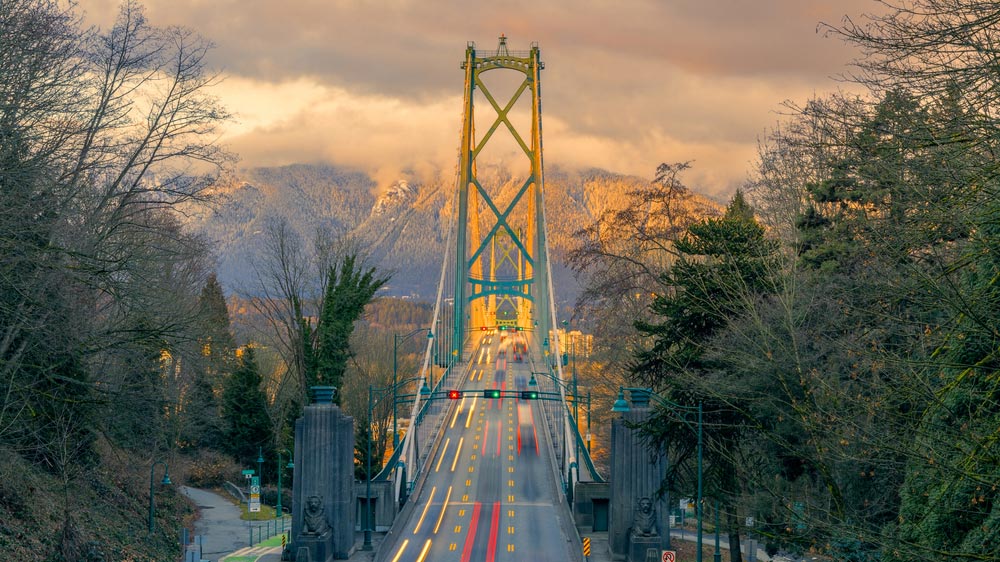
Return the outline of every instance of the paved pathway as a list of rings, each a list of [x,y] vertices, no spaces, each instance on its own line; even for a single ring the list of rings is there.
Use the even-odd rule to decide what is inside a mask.
[[[247,546],[248,537],[247,522],[240,519],[241,509],[228,498],[221,496],[211,491],[181,486],[181,491],[195,503],[200,514],[194,525],[194,534],[203,536],[202,559],[216,561],[228,554]]]

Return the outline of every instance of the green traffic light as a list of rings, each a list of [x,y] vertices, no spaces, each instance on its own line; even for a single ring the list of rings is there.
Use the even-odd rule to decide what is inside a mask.
[[[520,398],[524,400],[536,400],[538,397],[538,391],[520,391]]]
[[[497,389],[485,389],[483,392],[483,397],[489,399],[501,399],[501,390]]]

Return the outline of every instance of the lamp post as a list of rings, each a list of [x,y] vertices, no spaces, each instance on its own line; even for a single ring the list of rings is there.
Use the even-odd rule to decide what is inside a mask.
[[[150,471],[150,484],[149,505],[148,528],[148,532],[152,534],[154,530],[155,507],[154,498],[154,470],[157,465],[163,465],[164,469],[164,476],[161,482],[162,485],[168,485],[172,484],[169,477],[169,469],[167,465],[164,461],[157,461],[152,464]]]
[[[277,483],[278,491],[276,503],[276,514],[278,518],[283,517],[282,508],[282,473],[284,468],[294,468],[294,464],[292,460],[292,456],[289,451],[289,462],[283,468],[282,463],[282,451],[277,451]]]
[[[714,562],[722,562],[722,555],[720,549],[719,517],[719,501],[720,500],[716,499],[715,506],[715,550],[713,556]]]
[[[369,385],[367,429],[366,462],[366,518],[362,550],[367,551],[373,550],[372,537],[373,527],[372,529],[373,509],[371,498],[371,481],[372,477],[371,470],[372,454],[371,447],[373,438],[372,429],[373,408],[380,401],[373,398],[376,390],[383,392],[390,390],[386,388],[378,389],[373,385]],[[416,377],[396,383],[391,387],[393,399],[393,405],[394,415],[397,399],[396,392],[397,386],[407,384],[420,378]],[[424,380],[424,384],[419,391],[422,396],[431,396],[431,391]]]
[[[542,375],[548,378],[565,391],[570,392],[569,388],[550,373],[542,371],[532,371],[530,379],[528,383],[528,387],[534,387],[538,385],[535,375],[537,374]],[[572,394],[575,412],[574,415],[574,423],[577,424],[577,433],[579,433],[579,420],[578,422],[579,411],[578,406],[579,398],[576,392],[575,380]],[[588,437],[590,433],[589,419],[590,421],[590,410],[589,391],[588,394],[587,410],[588,426]],[[577,461],[579,458],[579,445],[578,440],[574,439],[574,445]],[[590,443],[588,438],[588,455],[590,451],[589,447]]]
[[[426,329],[428,339],[433,339],[433,332],[428,328],[420,327],[404,335],[394,334],[393,339],[393,381],[392,386],[394,399],[393,400],[393,447],[395,451],[399,443],[398,439],[396,415],[396,405],[395,394],[397,386],[397,368],[398,364],[397,359],[398,348],[399,344],[405,341],[414,335]]]
[[[624,397],[624,390],[628,390],[633,393],[642,393],[655,400],[659,405],[676,412],[697,412],[697,426],[692,426],[686,417],[680,416],[681,421],[696,433],[697,437],[697,501],[696,505],[697,521],[697,553],[696,558],[697,562],[702,562],[703,558],[702,546],[703,541],[703,406],[700,401],[697,407],[686,406],[675,403],[652,392],[649,388],[626,387],[620,387],[617,400],[613,404],[612,412],[627,412],[631,409]],[[669,531],[666,538],[669,547]]]
[[[263,447],[259,446],[258,451],[258,457],[256,461],[258,464],[259,483],[262,487],[263,483],[263,467],[264,459],[262,455],[262,448]]]

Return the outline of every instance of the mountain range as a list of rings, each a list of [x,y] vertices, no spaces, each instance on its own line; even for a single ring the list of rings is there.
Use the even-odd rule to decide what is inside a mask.
[[[440,271],[442,255],[453,220],[455,201],[454,179],[421,180],[407,173],[389,185],[380,185],[365,172],[326,165],[297,165],[244,169],[235,178],[217,186],[214,206],[188,214],[188,226],[213,242],[217,250],[217,274],[227,291],[252,292],[255,263],[259,263],[267,224],[277,218],[284,218],[308,247],[318,230],[349,236],[359,243],[370,263],[393,276],[384,291],[388,294],[427,300],[433,299]],[[566,264],[566,254],[575,244],[573,233],[588,225],[605,210],[623,205],[629,191],[646,184],[650,180],[596,169],[573,171],[547,166],[545,190],[546,216],[554,281],[560,303],[571,304],[578,291],[578,283]],[[489,185],[499,208],[511,199],[524,181],[497,167],[479,168],[478,176],[484,185]]]

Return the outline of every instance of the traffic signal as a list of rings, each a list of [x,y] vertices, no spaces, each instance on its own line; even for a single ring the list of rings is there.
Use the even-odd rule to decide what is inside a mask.
[[[500,331],[505,331],[507,330],[507,326],[506,325],[502,325],[499,327]]]
[[[462,397],[462,391],[458,390],[449,390],[448,393],[448,398],[451,399],[461,399]]]
[[[502,393],[500,389],[485,389],[483,392],[483,397],[489,399],[500,399]]]
[[[520,392],[520,398],[523,400],[534,400],[538,399],[538,393],[539,392],[535,391],[524,390]]]

